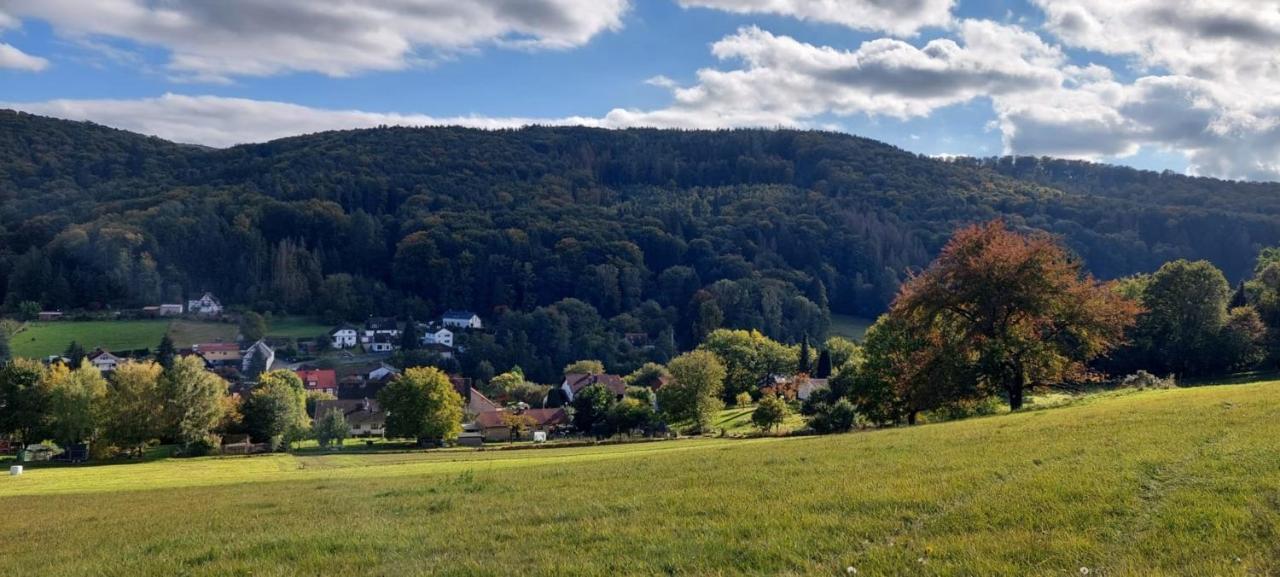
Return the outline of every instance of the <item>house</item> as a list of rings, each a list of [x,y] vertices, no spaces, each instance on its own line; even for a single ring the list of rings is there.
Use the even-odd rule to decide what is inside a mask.
[[[451,327],[465,329],[479,329],[483,328],[481,318],[471,311],[451,310],[445,313],[442,318],[442,324],[446,327]]]
[[[176,351],[176,355],[180,358],[193,357],[198,359],[204,366],[206,370],[213,370],[221,368],[234,367],[238,366],[238,361],[231,364],[215,364],[211,362],[203,355],[193,348],[181,348]],[[237,346],[237,354],[239,352]]]
[[[213,343],[199,343],[192,345],[192,351],[200,355],[209,363],[216,366],[227,365],[237,365],[241,363],[242,359],[242,353],[239,347],[236,343],[225,343],[215,342]]]
[[[373,335],[371,342],[366,343],[366,351],[374,353],[389,353],[393,351],[395,347],[393,338],[386,334],[381,333]]]
[[[829,389],[829,379],[823,378],[806,378],[798,381],[796,394],[797,398],[802,401],[808,400],[813,394],[819,391]]]
[[[275,351],[263,341],[259,340],[249,347],[242,353],[241,366],[241,371],[247,373],[259,357],[265,360],[262,364],[265,370],[270,370],[275,358]]]
[[[504,409],[500,409],[482,412],[477,415],[475,422],[478,431],[482,434],[485,441],[494,442],[518,440],[531,440],[535,432],[550,433],[558,427],[568,424],[569,420],[566,412],[560,408],[553,409],[525,409],[521,411]],[[526,428],[518,439],[513,439],[510,421],[515,416],[525,418]]]
[[[465,420],[481,413],[500,409],[501,407],[471,386],[471,379],[454,376],[449,376],[450,382],[463,401]]]
[[[454,356],[454,351],[452,347],[441,344],[432,344],[430,345],[423,345],[422,350],[439,355],[441,358],[448,359],[452,359]]]
[[[317,390],[337,394],[338,386],[336,371],[329,369],[300,369],[295,372],[302,381],[305,389],[310,390]]]
[[[371,318],[366,321],[361,340],[362,344],[369,344],[375,342],[376,337],[381,336],[386,337],[387,342],[394,342],[394,340],[399,338],[401,333],[398,322],[394,319],[384,318]]]
[[[358,342],[358,332],[356,328],[349,325],[341,325],[328,332],[331,339],[333,348],[338,349],[342,349],[355,347]]]
[[[386,412],[381,409],[376,400],[364,398],[360,399],[317,400],[315,405],[313,418],[317,419],[334,410],[341,411],[346,421],[351,428],[351,436],[382,436],[385,431]]]
[[[626,384],[621,376],[608,374],[566,374],[564,382],[559,388],[566,403],[572,402],[575,396],[581,389],[594,384],[600,384],[607,390],[615,395],[619,401],[626,395]]]
[[[63,313],[59,311],[40,311],[37,316],[38,321],[54,321],[59,320],[63,317]]]
[[[189,300],[187,304],[187,311],[192,314],[203,316],[220,316],[223,312],[223,308],[217,298],[212,295],[212,293],[206,292],[199,299]]]
[[[449,347],[454,347],[454,334],[446,326],[430,324],[424,327],[421,339],[422,345],[443,345]]]
[[[115,370],[123,360],[109,352],[101,349],[97,349],[88,357],[91,364],[101,372],[110,372]]]
[[[382,362],[340,365],[335,368],[338,381],[337,395],[339,399],[349,399],[374,398],[377,394],[391,379],[400,374],[399,370]]]

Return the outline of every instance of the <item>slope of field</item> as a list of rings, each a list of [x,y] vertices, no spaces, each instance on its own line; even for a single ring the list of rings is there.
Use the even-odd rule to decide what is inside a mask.
[[[162,461],[136,465],[39,469],[0,482],[0,575],[563,575],[672,574],[836,575],[853,566],[864,575],[1275,575],[1280,567],[1280,382],[1112,395],[1061,408],[934,425],[837,436],[740,441],[703,440],[558,450],[267,457]]]
[[[12,354],[19,357],[38,358],[63,353],[71,341],[77,341],[87,352],[99,347],[107,350],[118,351],[157,347],[168,329],[171,321],[165,320],[129,320],[125,321],[80,321],[36,322],[28,323],[25,329],[15,335],[11,342]]]

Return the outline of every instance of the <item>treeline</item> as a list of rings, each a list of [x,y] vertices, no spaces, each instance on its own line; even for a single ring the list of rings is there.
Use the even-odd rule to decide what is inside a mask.
[[[1245,256],[1280,242],[1280,215],[1239,202],[1207,201],[1199,205],[1148,182],[1144,193],[1111,190],[1117,178],[1077,179],[1089,185],[1062,186],[1063,178],[1033,178],[993,164],[937,161],[849,135],[792,131],[680,131],[559,128],[483,131],[452,128],[388,128],[324,133],[220,150],[178,145],[94,125],[5,112],[0,113],[0,298],[11,311],[29,302],[45,308],[123,308],[171,302],[209,289],[233,306],[265,312],[314,314],[332,321],[359,321],[371,315],[430,318],[449,308],[466,308],[503,321],[492,343],[505,350],[497,365],[518,364],[544,377],[583,352],[620,363],[663,362],[720,327],[755,329],[783,342],[823,339],[831,312],[874,316],[886,311],[907,271],[925,266],[959,225],[1003,215],[1009,223],[1058,233],[1101,279],[1131,275],[1179,258],[1213,260],[1234,281],[1249,274]],[[1193,180],[1205,197],[1244,195],[1236,184]],[[604,329],[571,345],[554,333],[567,324]],[[1268,203],[1280,197],[1274,187],[1258,186],[1247,191]]]

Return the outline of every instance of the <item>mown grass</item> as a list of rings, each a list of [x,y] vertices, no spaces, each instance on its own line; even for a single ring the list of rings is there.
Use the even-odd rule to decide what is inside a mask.
[[[89,351],[99,347],[114,351],[131,350],[156,347],[167,332],[170,320],[150,320],[31,322],[11,339],[11,349],[14,356],[32,358],[40,358],[64,352],[70,342],[75,341]]]
[[[177,347],[189,347],[193,344],[202,343],[225,342],[235,342],[239,334],[238,325],[231,323],[196,321],[183,319],[173,321],[167,332]]]
[[[687,441],[549,450],[259,457],[157,461],[132,465],[37,469],[21,477],[0,479],[0,575],[67,575],[836,575],[853,565],[860,575],[1076,575],[1189,575],[1257,576],[1280,574],[1280,382],[1115,395],[1049,410],[839,436]]]
[[[862,340],[870,326],[874,323],[874,319],[849,315],[832,314],[829,332],[831,336],[839,336],[858,341]]]
[[[275,317],[269,320],[267,333],[268,337],[282,338],[303,339],[326,335],[334,326],[324,324],[313,318],[296,316],[287,316],[285,317]]]

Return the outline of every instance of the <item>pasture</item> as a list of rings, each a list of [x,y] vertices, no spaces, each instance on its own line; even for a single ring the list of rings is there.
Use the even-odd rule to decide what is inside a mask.
[[[830,336],[838,336],[857,341],[861,341],[870,327],[874,323],[874,319],[849,315],[836,314],[832,314],[829,332]]]
[[[13,355],[18,357],[39,358],[63,353],[70,342],[77,341],[88,353],[99,347],[114,351],[130,350],[156,347],[168,330],[171,321],[163,319],[145,320],[78,321],[32,322],[26,324],[25,328],[11,338],[11,347]]]
[[[1280,574],[1280,383],[1265,383],[1100,395],[1061,407],[937,424],[824,437],[693,440],[563,449],[296,455],[154,461],[148,463],[35,469],[0,481],[0,574],[53,576],[284,575],[844,575],[853,566],[859,575],[1255,576]]]

